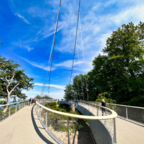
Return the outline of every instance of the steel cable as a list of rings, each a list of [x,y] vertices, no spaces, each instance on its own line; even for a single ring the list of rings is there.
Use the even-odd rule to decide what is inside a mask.
[[[71,84],[72,75],[73,71],[74,62],[75,58],[75,53],[77,42],[77,38],[78,28],[79,18],[80,12],[80,8],[81,0],[79,0],[79,7],[78,12],[77,23],[76,30],[75,39],[74,50],[73,55],[72,68],[71,73],[70,80],[69,84]]]

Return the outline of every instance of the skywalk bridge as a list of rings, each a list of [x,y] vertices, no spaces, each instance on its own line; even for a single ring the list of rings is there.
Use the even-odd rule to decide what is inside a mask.
[[[101,107],[97,104],[93,102],[87,102],[81,101],[82,102],[65,101],[62,102],[69,105],[74,104],[75,106],[83,115],[77,115],[55,111],[45,107],[41,104],[37,102],[36,105],[29,106],[27,102],[20,103],[14,104],[9,105],[7,112],[4,116],[0,113],[1,118],[0,127],[0,144],[41,144],[46,143],[50,144],[63,143],[74,144],[72,143],[79,144],[115,144],[113,143],[122,144],[144,144],[144,108],[118,105],[108,104],[108,108],[105,109],[105,114],[106,115],[102,116]],[[0,106],[0,111],[6,106]],[[114,112],[117,111],[118,115]]]

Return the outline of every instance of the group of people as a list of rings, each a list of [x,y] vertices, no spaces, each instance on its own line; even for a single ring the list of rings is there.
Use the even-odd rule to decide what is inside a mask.
[[[36,102],[35,99],[31,99],[30,97],[29,101],[29,105],[31,105],[31,104]]]

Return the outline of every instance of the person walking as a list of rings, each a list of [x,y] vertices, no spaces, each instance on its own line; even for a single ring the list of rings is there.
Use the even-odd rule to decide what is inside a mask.
[[[106,107],[106,104],[104,99],[101,100],[102,112],[102,116],[103,116],[105,112],[105,108],[103,107]]]
[[[29,104],[30,106],[32,101],[30,97],[29,102]]]

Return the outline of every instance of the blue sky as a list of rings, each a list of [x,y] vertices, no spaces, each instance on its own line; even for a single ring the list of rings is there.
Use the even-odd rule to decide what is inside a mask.
[[[23,91],[28,97],[33,97],[41,93],[42,86],[44,82],[46,71],[48,68],[48,63],[56,22],[59,4],[59,0],[42,0],[38,1],[34,0],[2,0],[0,6],[0,39],[4,46],[0,46],[0,55],[8,59],[12,59],[20,64],[22,69],[25,69],[25,73],[30,77],[34,78],[34,88],[29,91]],[[77,46],[73,76],[81,73],[84,74],[92,69],[92,61],[98,54],[102,54],[101,50],[105,47],[105,43],[106,39],[110,36],[113,30],[115,30],[123,24],[126,24],[132,21],[133,23],[137,24],[141,21],[144,22],[144,0],[97,0],[81,0],[80,22],[78,32]],[[49,95],[54,98],[62,98],[64,94],[64,89],[67,84],[69,84],[73,53],[75,34],[77,16],[78,6],[78,0],[62,0],[59,23],[58,31],[56,39],[56,43],[53,64],[53,68],[51,78],[51,84],[50,91]],[[46,84],[45,93],[48,94],[48,88]],[[47,79],[47,83],[48,85],[48,77]]]

